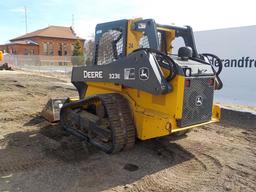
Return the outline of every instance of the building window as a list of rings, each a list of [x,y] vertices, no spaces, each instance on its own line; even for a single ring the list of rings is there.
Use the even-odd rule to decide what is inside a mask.
[[[25,49],[24,51],[24,55],[28,55],[29,51],[28,53],[28,49]]]
[[[46,55],[54,55],[54,50],[53,43],[52,43],[46,42],[48,43],[43,43],[43,54]]]
[[[67,44],[64,43],[63,46],[63,52],[66,57],[67,54]]]
[[[72,45],[71,43],[71,55],[73,55],[74,47],[73,43]]]
[[[48,51],[48,55],[54,55],[54,52],[53,45],[54,44],[50,43],[48,49],[49,53]]]
[[[48,44],[47,43],[43,43],[43,54],[46,55],[48,54]]]
[[[59,43],[58,54],[60,56],[62,56],[62,51],[63,47],[62,43]]]

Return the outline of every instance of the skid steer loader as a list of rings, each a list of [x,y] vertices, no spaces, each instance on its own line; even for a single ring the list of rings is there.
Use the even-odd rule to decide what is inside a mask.
[[[0,53],[0,70],[12,70],[12,69],[9,65],[8,67],[8,63],[4,63],[2,64],[3,59],[4,61],[4,54],[1,50]]]
[[[98,24],[95,31],[95,44],[93,61],[92,65],[73,67],[71,81],[78,91],[79,99],[69,98],[60,106],[60,123],[64,129],[98,147],[107,153],[115,153],[133,147],[136,138],[143,140],[179,133],[183,134],[192,128],[219,121],[220,115],[220,107],[213,104],[214,90],[222,89],[222,83],[219,77],[222,67],[221,61],[217,56],[210,54],[198,54],[195,43],[192,28],[188,26],[184,27],[157,24],[151,19],[135,19],[133,20],[122,20]],[[172,42],[177,38],[181,38],[185,44],[178,49],[178,54],[173,54]]]
[[[3,59],[3,53],[4,52],[0,51],[0,61],[4,60]]]

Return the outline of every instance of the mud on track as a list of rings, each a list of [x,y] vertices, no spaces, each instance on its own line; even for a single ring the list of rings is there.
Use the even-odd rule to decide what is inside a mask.
[[[0,72],[0,184],[0,191],[89,191],[196,191],[256,191],[256,130],[242,129],[219,124],[210,125],[195,129],[182,138],[167,137],[143,142],[138,142],[132,150],[113,155],[107,155],[86,144],[74,137],[62,131],[58,124],[51,125],[41,118],[39,113],[49,97],[76,96],[75,89],[64,80],[16,71]]]

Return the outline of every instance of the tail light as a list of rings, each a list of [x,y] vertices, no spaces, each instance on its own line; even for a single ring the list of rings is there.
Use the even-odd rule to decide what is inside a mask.
[[[190,81],[191,80],[187,79],[185,81],[185,87],[190,87]]]
[[[214,79],[209,79],[208,82],[209,86],[213,86],[214,84]]]

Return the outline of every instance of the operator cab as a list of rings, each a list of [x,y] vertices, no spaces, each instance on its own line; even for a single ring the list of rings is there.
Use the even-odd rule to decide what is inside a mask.
[[[198,54],[195,42],[192,28],[190,26],[180,27],[172,25],[164,25],[158,24],[152,19],[137,19],[133,20],[121,20],[99,24],[96,26],[94,56],[93,65],[105,65],[117,60],[125,57],[139,50],[143,50],[155,55],[160,66],[169,70],[171,74],[167,78],[168,82],[175,77],[175,73],[179,73],[185,76],[215,76],[215,89],[222,89],[222,82],[218,76],[222,69],[222,65],[221,61],[217,56],[210,54]],[[182,39],[183,43],[180,47],[173,47],[173,42],[178,39]],[[174,54],[174,49],[178,50],[178,54]]]

